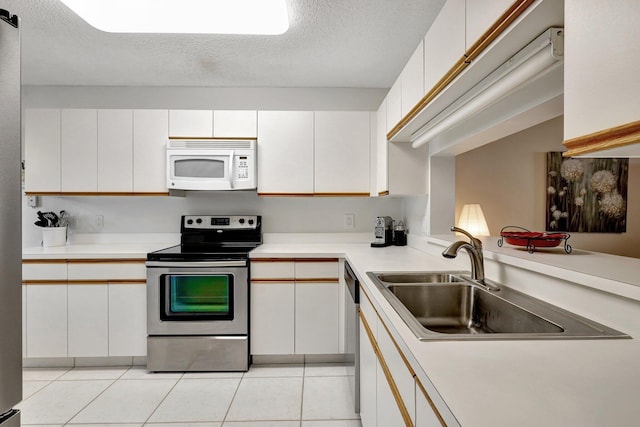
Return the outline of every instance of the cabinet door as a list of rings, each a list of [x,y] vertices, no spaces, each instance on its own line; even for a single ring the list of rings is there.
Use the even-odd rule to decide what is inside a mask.
[[[68,356],[73,357],[108,357],[108,292],[107,285],[91,285],[76,284],[68,286]]]
[[[214,110],[213,115],[213,136],[218,138],[233,137],[242,137],[253,138],[257,137],[257,111]]]
[[[209,110],[169,110],[169,137],[213,137],[213,111]]]
[[[314,148],[315,168],[314,172],[315,180],[314,189],[315,193],[335,194],[348,193],[369,195],[370,191],[369,182],[369,153],[371,132],[369,112],[315,112],[315,141]]]
[[[63,109],[61,113],[61,142],[62,152],[61,163],[62,167],[61,178],[61,191],[66,192],[97,192],[98,188],[97,183],[97,109]]]
[[[498,19],[514,2],[514,0],[494,0],[488,1],[466,0],[466,11],[465,15],[466,25],[466,46],[465,50],[469,49]]]
[[[146,356],[146,339],[147,335],[146,322],[146,284],[128,284],[109,284],[108,293],[108,327],[109,345],[108,352],[109,356]]]
[[[294,282],[251,282],[250,299],[250,317],[251,355],[264,355],[275,354],[279,355],[294,354],[294,323],[295,319],[294,308],[295,301],[294,296]]]
[[[168,137],[168,110],[134,110],[133,133],[133,191],[141,193],[148,192],[167,192],[166,167],[166,145]]]
[[[441,427],[446,424],[442,423],[429,403],[424,393],[416,382],[415,394],[416,398],[415,427]]]
[[[384,326],[379,325],[378,334],[378,343],[381,354],[392,377],[402,402],[413,422],[415,423],[415,382],[413,374],[405,364],[401,355],[395,345],[391,337]],[[388,381],[384,383],[385,386],[389,387]],[[386,426],[392,424],[382,424]]]
[[[44,284],[42,285],[26,285],[26,296],[27,300],[26,333],[27,338],[26,351],[27,357],[67,357],[67,285],[60,285]]]
[[[133,192],[133,111],[125,109],[119,110],[111,109],[107,110],[98,110],[98,192]]]
[[[339,285],[338,281],[334,283],[296,282],[295,289],[295,354],[339,354]]]
[[[425,92],[429,92],[436,84],[464,54],[466,49],[465,28],[465,0],[447,0],[424,38],[424,49],[425,71],[424,78]],[[483,8],[487,8],[491,2],[474,2],[481,3]]]
[[[376,132],[375,137],[376,141],[375,145],[376,149],[376,191],[377,195],[384,195],[389,191],[388,180],[388,146],[386,124],[386,99],[380,106],[376,113]]]
[[[632,136],[638,133],[638,122],[640,118],[640,81],[637,77],[640,73],[640,28],[637,21],[640,14],[640,2],[633,0],[606,1],[598,0],[565,0],[566,26],[564,72],[564,140],[583,136],[631,123],[636,125],[630,129]],[[622,139],[613,131],[609,131],[597,138],[592,138],[595,144],[606,149],[607,143]],[[638,157],[638,144],[632,144],[616,149],[616,156],[623,156],[627,153]]]
[[[61,192],[61,113],[59,109],[26,109],[24,118],[25,170],[25,192]]]
[[[292,111],[259,111],[258,116],[258,194],[312,194],[314,190],[314,112]]]
[[[361,318],[359,324],[359,346],[360,368],[360,416],[363,427],[377,427],[376,401],[377,387],[377,358],[374,349]],[[385,425],[380,424],[381,427]]]
[[[377,422],[378,426],[400,426],[407,425],[404,420],[396,402],[394,395],[388,382],[380,363],[378,363],[376,372],[377,384],[376,406]]]
[[[387,94],[386,101],[386,131],[387,133],[395,127],[402,118],[402,92],[401,79],[400,75]]]
[[[421,41],[405,66],[401,74],[401,113],[402,117],[406,116],[409,112],[422,99],[425,94],[424,77],[424,43]]]

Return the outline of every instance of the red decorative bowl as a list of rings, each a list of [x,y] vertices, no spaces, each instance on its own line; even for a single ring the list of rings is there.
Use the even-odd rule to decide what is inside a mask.
[[[572,249],[570,245],[566,244],[570,235],[566,233],[533,232],[521,227],[511,226],[507,226],[502,229],[500,233],[500,238],[497,245],[502,246],[504,241],[510,245],[526,247],[529,252],[534,253],[536,248],[545,248],[558,247],[563,241],[565,252],[570,253]],[[525,231],[515,231],[505,230],[508,228],[516,228]]]

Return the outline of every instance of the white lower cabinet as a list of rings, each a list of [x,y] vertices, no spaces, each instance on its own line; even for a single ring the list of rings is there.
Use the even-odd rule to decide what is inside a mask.
[[[403,417],[391,388],[388,383],[388,381],[380,363],[378,363],[376,372],[377,382],[376,409],[377,426],[383,427],[392,426],[400,427],[405,425],[409,426],[411,425],[405,423]],[[363,427],[367,427],[363,423]]]
[[[23,322],[24,356],[31,358],[134,356],[146,356],[146,274],[143,260],[61,260],[28,260],[23,263]]]
[[[290,282],[252,282],[250,290],[251,323],[250,328],[251,354],[266,355],[277,354],[281,355],[294,354],[294,307],[295,303],[294,294],[294,283]]]
[[[363,427],[377,427],[377,369],[378,362],[377,357],[362,320],[360,319],[359,325],[360,347],[359,345],[360,369],[360,412],[361,422]]]
[[[256,355],[327,354],[340,354],[340,298],[339,263],[337,259],[309,259],[299,260],[292,259],[258,260],[251,261],[250,311],[250,339],[251,354]]]
[[[360,337],[360,414],[363,427],[407,426],[412,427],[441,427],[446,425],[436,413],[422,388],[415,379],[415,374],[405,361],[404,357],[366,296],[361,291]]]
[[[104,284],[96,285],[90,284],[84,285],[77,284],[68,286],[68,357],[108,357],[108,285]]]
[[[109,284],[108,295],[108,356],[146,356],[147,321],[146,314],[146,284],[132,283],[124,284]]]
[[[26,357],[67,357],[67,285],[47,284],[26,286],[27,309],[26,320]]]
[[[428,401],[427,398],[417,382],[415,391],[416,401],[415,424],[416,427],[442,427],[443,424],[440,420]]]
[[[296,283],[295,296],[295,354],[339,354],[339,314],[338,310],[339,288],[339,283],[323,283],[302,282]]]

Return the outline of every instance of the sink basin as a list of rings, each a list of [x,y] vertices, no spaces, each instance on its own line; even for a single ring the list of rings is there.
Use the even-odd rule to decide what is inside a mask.
[[[586,338],[629,338],[625,334],[502,285],[489,283],[485,285],[472,280],[462,272],[418,272],[402,273],[371,272],[366,273],[419,340],[543,339]]]

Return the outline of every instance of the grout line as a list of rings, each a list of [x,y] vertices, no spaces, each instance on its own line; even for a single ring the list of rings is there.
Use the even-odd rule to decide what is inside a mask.
[[[242,383],[245,378],[245,373],[243,373],[238,382],[238,384],[235,391],[234,392],[221,423],[222,427],[226,421],[230,411],[230,409],[235,399],[239,389]]]
[[[150,419],[153,415],[167,398],[175,388],[182,379],[184,376],[184,372],[183,372],[173,385],[152,411],[142,424],[143,426],[148,423]]]

